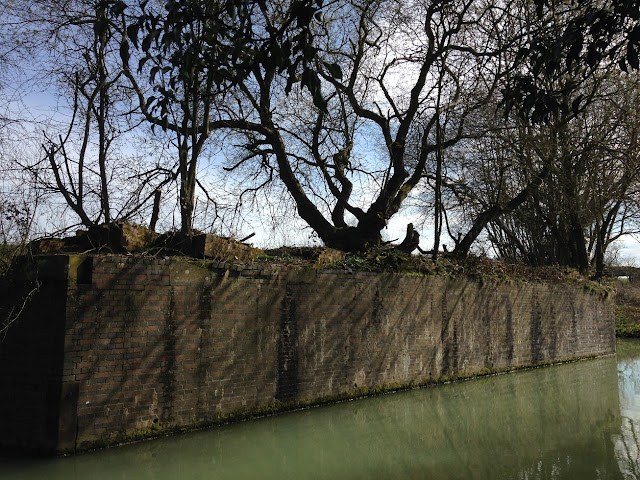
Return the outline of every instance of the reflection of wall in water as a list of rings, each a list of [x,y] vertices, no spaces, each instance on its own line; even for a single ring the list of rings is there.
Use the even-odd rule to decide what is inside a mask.
[[[92,478],[98,471],[106,478],[206,478],[210,480],[258,477],[262,480],[290,478],[312,478],[316,480],[383,478],[455,480],[613,479],[620,478],[613,448],[612,434],[618,434],[620,423],[615,357],[528,371],[345,403],[171,438],[103,451],[98,456],[82,455],[69,459],[72,463],[61,463],[55,479]]]

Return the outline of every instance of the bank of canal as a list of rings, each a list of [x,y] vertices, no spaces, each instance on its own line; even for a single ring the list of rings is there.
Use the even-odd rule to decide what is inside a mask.
[[[395,478],[474,479],[623,479],[640,478],[640,340],[619,340],[617,356],[478,379],[296,412],[174,437],[159,439],[66,458],[15,460],[0,460],[0,476],[3,480],[16,479],[86,480],[91,479],[334,479]]]

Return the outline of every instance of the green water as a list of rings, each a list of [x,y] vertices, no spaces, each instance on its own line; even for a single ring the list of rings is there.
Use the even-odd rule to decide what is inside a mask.
[[[465,382],[343,403],[174,437],[155,440],[73,457],[41,460],[0,460],[0,479],[102,479],[505,479],[640,479],[640,342],[626,341],[619,344],[618,356],[473,380]]]

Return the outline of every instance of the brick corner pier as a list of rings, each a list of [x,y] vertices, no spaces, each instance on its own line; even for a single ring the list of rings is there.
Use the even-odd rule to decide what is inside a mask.
[[[573,285],[507,282],[481,282],[463,278],[233,265],[174,258],[106,255],[50,255],[30,260],[0,295],[1,312],[22,311],[0,344],[0,447],[67,453],[172,431],[185,430],[222,421],[396,386],[419,385],[442,379],[612,353],[615,349],[613,299]]]

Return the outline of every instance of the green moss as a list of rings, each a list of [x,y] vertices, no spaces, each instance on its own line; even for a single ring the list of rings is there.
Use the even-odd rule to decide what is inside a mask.
[[[265,254],[258,255],[255,259],[256,261],[265,262],[293,262],[296,260],[289,254],[278,255],[263,253]]]
[[[612,283],[604,281],[603,282],[591,281],[587,281],[583,283],[582,282],[584,291],[593,294],[597,295],[604,299],[606,299],[610,294],[615,292],[615,287]]]
[[[188,264],[197,267],[207,270],[212,270],[214,267],[214,261],[210,260],[197,259],[191,258],[184,258],[183,261]],[[231,266],[231,264],[228,265]]]

